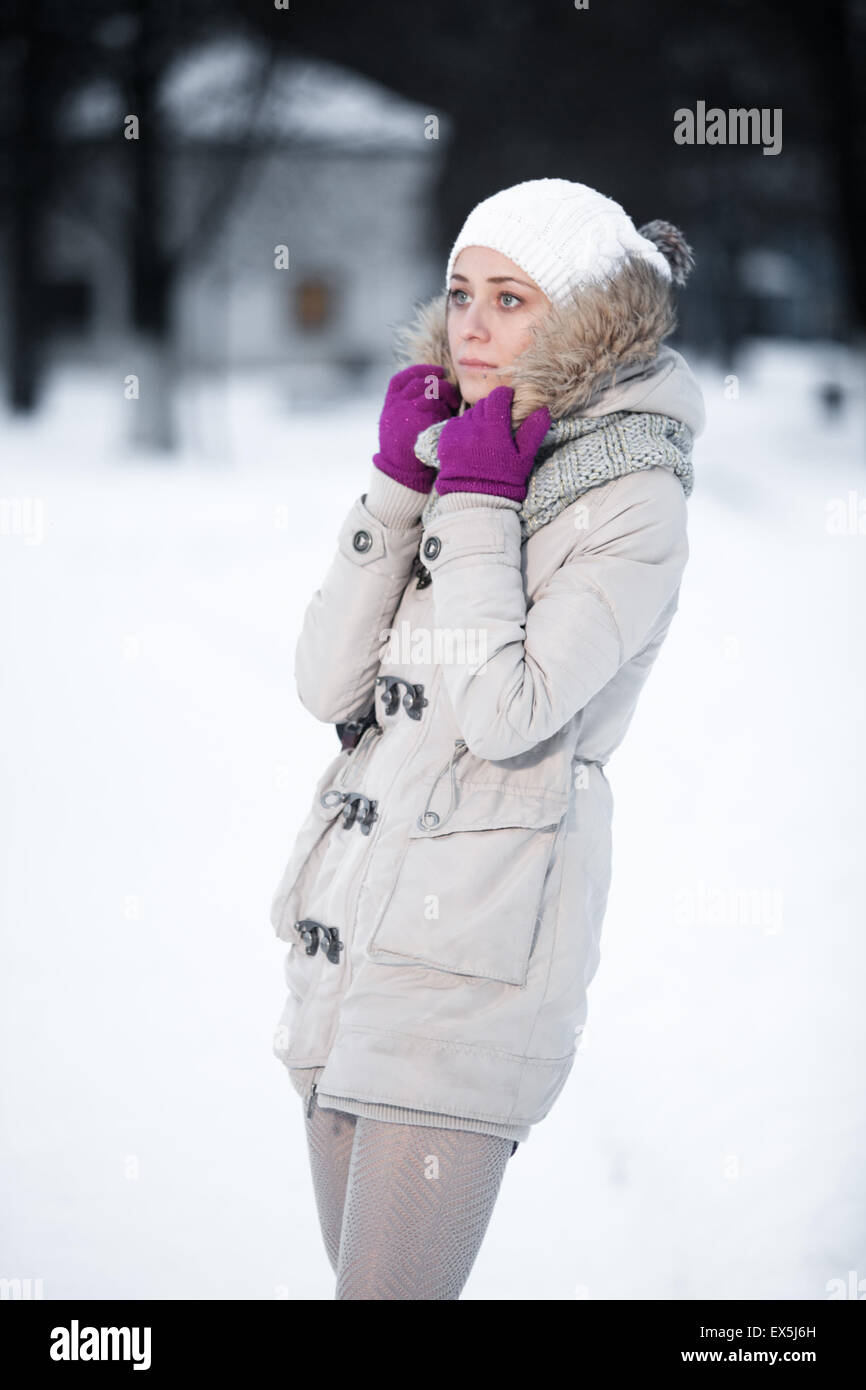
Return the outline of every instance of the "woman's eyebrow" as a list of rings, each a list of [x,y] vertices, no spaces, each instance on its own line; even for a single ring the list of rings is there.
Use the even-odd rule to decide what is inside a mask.
[[[488,283],[496,283],[509,282],[516,283],[530,289],[535,288],[534,286],[515,277],[507,276],[500,276],[498,277],[488,277]]]
[[[497,277],[487,277],[487,283],[500,283],[509,282],[516,283],[530,289],[534,289],[536,287],[515,277],[507,276],[499,276]],[[461,274],[452,271],[452,279],[457,279],[468,283],[467,278]]]

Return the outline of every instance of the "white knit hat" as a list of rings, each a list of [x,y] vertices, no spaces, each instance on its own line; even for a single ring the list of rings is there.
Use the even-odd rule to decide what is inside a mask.
[[[479,245],[498,251],[522,267],[552,302],[567,302],[572,290],[603,281],[616,271],[629,253],[645,259],[668,281],[672,278],[671,266],[655,244],[640,234],[620,204],[585,185],[561,179],[539,179],[520,183],[498,192],[477,204],[468,216],[452,248],[447,265],[446,284],[448,288],[458,253],[466,246]]]

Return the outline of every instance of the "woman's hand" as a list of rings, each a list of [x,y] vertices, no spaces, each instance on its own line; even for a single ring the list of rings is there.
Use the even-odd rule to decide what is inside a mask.
[[[548,407],[541,407],[524,420],[513,437],[511,427],[513,388],[501,385],[461,415],[449,421],[441,432],[438,441],[439,472],[435,484],[437,492],[469,491],[500,496],[522,502],[526,496],[528,480],[539,448],[551,425]]]
[[[393,376],[389,384],[379,424],[380,451],[372,458],[376,467],[401,484],[419,492],[429,493],[436,475],[436,470],[423,464],[415,457],[414,446],[418,436],[424,429],[453,415],[459,407],[460,397],[455,387],[447,381],[442,367],[421,364],[409,366]]]

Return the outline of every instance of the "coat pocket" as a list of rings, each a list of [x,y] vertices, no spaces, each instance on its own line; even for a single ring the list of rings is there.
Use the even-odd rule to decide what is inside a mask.
[[[422,965],[457,975],[472,976],[518,986],[526,983],[548,871],[551,864],[559,825],[568,807],[568,795],[553,792],[537,795],[489,788],[473,791],[463,787],[459,805],[440,826],[424,830],[414,817],[392,887],[381,907],[367,945],[366,956],[379,963]]]
[[[294,923],[302,914],[302,901],[307,887],[326,846],[328,832],[342,810],[342,804],[323,806],[320,797],[337,779],[350,759],[352,750],[342,749],[327,766],[318,781],[310,808],[296,836],[289,858],[271,902],[270,920],[276,934],[280,939],[294,943],[299,939],[293,929]]]

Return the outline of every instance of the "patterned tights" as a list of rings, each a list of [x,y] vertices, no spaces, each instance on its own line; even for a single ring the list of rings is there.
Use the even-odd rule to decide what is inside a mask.
[[[467,1280],[484,1237],[514,1144],[510,1139],[472,1132],[384,1122],[319,1107],[315,1100],[305,1124],[317,1210],[327,1254],[336,1277],[336,1300],[457,1300]]]

